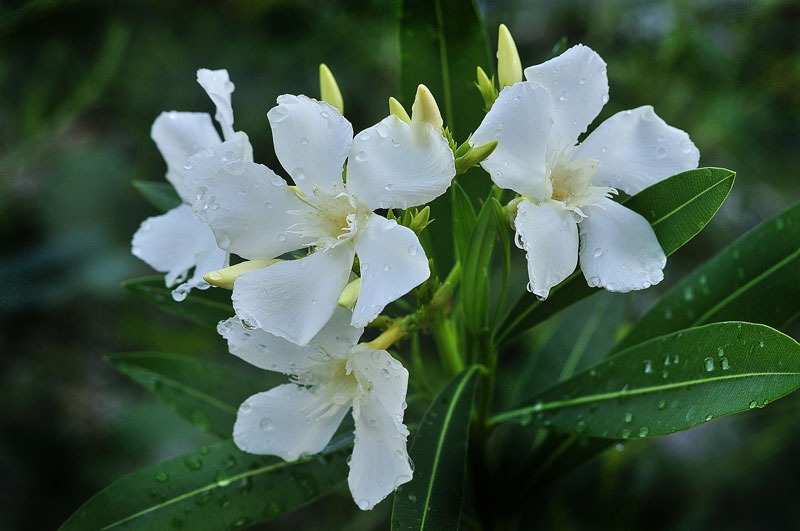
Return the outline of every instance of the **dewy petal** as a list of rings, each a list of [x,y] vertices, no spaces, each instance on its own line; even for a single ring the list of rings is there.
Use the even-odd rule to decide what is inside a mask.
[[[476,131],[472,136],[470,143],[475,147],[498,139],[497,149],[480,165],[488,172],[495,183],[502,188],[510,189],[538,200],[549,198],[551,193],[550,182],[547,175],[546,162],[547,144],[552,123],[550,97],[546,89],[539,85],[528,82],[522,82],[504,88]]]
[[[284,384],[267,391],[249,397],[239,408],[233,432],[234,441],[241,450],[250,453],[276,455],[287,461],[294,461],[302,455],[319,453],[327,445],[349,408],[326,403],[323,385],[305,388],[295,384]]]
[[[199,256],[204,267],[212,267],[206,271],[198,271],[200,277],[209,271],[224,266],[226,259],[226,253],[217,247],[214,237],[209,227],[195,216],[190,206],[182,204],[162,215],[146,219],[134,235],[132,242],[132,253],[158,271],[166,274],[165,282],[167,286],[172,286],[181,281],[189,270],[197,265]]]
[[[562,54],[539,65],[526,68],[524,72],[527,80],[539,83],[549,90],[552,100],[554,120],[550,147],[560,151],[576,144],[579,136],[597,116],[607,101],[609,92],[606,64],[598,54],[586,46],[579,44],[567,50]]]
[[[529,290],[542,299],[547,297],[551,288],[567,278],[576,268],[578,257],[578,231],[573,212],[554,202],[545,202],[538,205],[523,200],[519,204],[515,221],[517,245],[526,251],[530,283]]]
[[[278,98],[278,105],[268,111],[268,118],[272,129],[275,152],[281,164],[304,193],[311,194],[315,186],[331,194],[335,184],[341,184],[344,164],[353,136],[352,126],[337,109],[327,103],[317,101],[302,95],[283,95]]]
[[[390,115],[377,124],[361,132],[356,136],[350,149],[347,167],[347,189],[372,210],[383,208],[407,208],[428,203],[446,191],[455,175],[454,155],[441,131],[428,123],[416,123],[409,125],[394,115]]]
[[[615,292],[625,292],[647,288],[663,280],[663,269],[666,263],[666,258],[653,230],[645,218],[620,204],[608,199],[604,199],[583,211],[589,216],[580,223],[580,264],[589,285],[593,287],[602,287]]]
[[[188,200],[191,205],[196,201],[197,193],[205,184],[206,180],[213,176],[223,165],[241,160],[249,162],[253,162],[253,151],[247,135],[243,132],[236,132],[229,140],[213,145],[190,156],[183,165],[185,188],[192,193]]]
[[[184,202],[192,203],[195,190],[184,184],[184,167],[189,157],[198,152],[219,144],[221,140],[208,114],[204,113],[178,112],[172,111],[160,114],[153,124],[151,131],[151,137],[155,142],[167,165],[167,178],[174,187]]]
[[[408,457],[406,441],[409,432],[403,423],[408,377],[408,371],[385,351],[364,351],[355,353],[352,364],[358,380],[360,396],[354,402],[353,416],[355,421],[355,443],[351,460],[348,481],[351,493],[358,506],[363,510],[371,509],[400,485],[412,480],[412,471]]]
[[[302,259],[282,261],[265,268],[245,273],[235,280],[232,301],[237,314],[242,320],[251,325],[300,345],[305,345],[318,333],[333,315],[339,297],[348,280],[354,257],[353,245],[346,243],[327,250],[319,250]]]
[[[259,368],[291,375],[299,374],[315,366],[323,360],[323,355],[312,345],[302,347],[259,329],[248,330],[244,328],[239,317],[233,317],[219,323],[217,330],[220,335],[227,340],[230,353]]]
[[[696,168],[699,161],[700,154],[686,132],[668,125],[656,114],[651,106],[643,106],[638,108],[617,113],[598,126],[577,149],[574,157],[594,159],[600,163],[592,184],[599,186],[611,186],[632,195],[665,178],[680,172]]]
[[[287,212],[308,209],[307,205],[300,201],[284,180],[265,166],[241,160],[237,160],[225,164],[197,190],[194,206],[195,212],[209,223],[215,234],[220,247],[248,259],[268,259],[277,257],[284,253],[304,247],[302,237],[290,229],[299,219]]]
[[[233,112],[231,102],[231,95],[235,88],[229,77],[227,70],[223,69],[218,70],[200,69],[197,72],[197,81],[203,88],[216,106],[216,112],[215,117],[223,130],[223,134],[226,140],[230,139],[233,134]]]
[[[355,238],[355,250],[359,258],[362,280],[359,294],[352,318],[352,326],[364,326],[377,317],[386,305],[404,295],[430,277],[428,260],[416,234],[410,229],[376,214],[371,214],[367,228],[358,232]]]
[[[364,328],[351,326],[352,311],[337,305],[332,316],[325,326],[319,331],[309,343],[319,351],[332,356],[336,356],[349,355],[353,346],[355,346],[363,333]]]

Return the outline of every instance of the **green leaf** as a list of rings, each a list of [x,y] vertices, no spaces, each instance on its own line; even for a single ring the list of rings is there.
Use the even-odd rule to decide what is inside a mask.
[[[501,292],[493,313],[490,326],[494,327],[501,314],[503,308],[507,297],[509,280],[511,267],[511,240],[508,229],[506,230],[508,223],[505,212],[498,200],[493,198],[489,201],[489,205],[492,209],[495,223],[500,242],[502,255],[502,283]]]
[[[161,212],[165,212],[180,205],[182,202],[172,185],[166,182],[134,180],[132,184],[147,201]]]
[[[476,215],[472,204],[469,198],[463,189],[457,182],[453,182],[451,187],[452,207],[453,239],[457,258],[463,260],[466,255],[467,246],[476,222]]]
[[[800,345],[793,339],[767,326],[740,322],[725,322],[685,330],[650,340],[608,358],[541,394],[527,406],[497,415],[490,422],[516,421],[554,429],[558,431],[607,438],[643,437],[664,435],[691,428],[714,418],[764,405],[800,388]]]
[[[729,170],[717,168],[700,168],[675,175],[652,185],[629,199],[624,204],[644,217],[650,222],[666,255],[670,255],[694,237],[713,217],[728,195],[733,184],[735,173]],[[530,294],[523,293],[508,315],[500,328],[501,332],[497,337],[498,343],[506,343],[560,310],[598,291],[588,286],[581,271],[577,271],[551,291],[547,302],[534,300]]]
[[[395,494],[391,527],[393,531],[419,530],[444,531],[459,528],[469,429],[475,385],[481,367],[474,365],[464,370],[450,381],[434,400],[422,419],[409,451],[412,460],[415,464],[414,479],[398,488]]]
[[[736,241],[689,275],[666,294],[638,321],[617,348],[618,350],[676,330],[713,322],[732,320],[755,321],[780,329],[800,311],[800,203],[766,221]]]
[[[171,297],[172,289],[165,286],[163,276],[148,276],[124,281],[121,285],[150,303],[163,310],[209,328],[216,329],[218,322],[231,317],[234,313],[230,299],[230,291],[219,288],[211,288],[207,290],[192,290],[184,301],[178,302]]]
[[[489,311],[490,291],[489,269],[497,233],[495,219],[491,202],[496,200],[492,199],[484,205],[479,214],[473,231],[470,237],[464,259],[460,295],[461,306],[466,327],[473,335],[477,335],[487,328]]]
[[[407,110],[411,108],[418,84],[425,84],[435,96],[446,125],[457,140],[463,140],[476,129],[484,116],[482,99],[474,84],[477,66],[482,66],[485,71],[491,73],[494,62],[491,56],[488,37],[482,16],[474,0],[403,0],[400,5],[398,20],[399,83],[397,96]],[[451,231],[446,222],[432,224],[426,232],[426,256],[435,260],[436,272],[443,276],[453,267],[455,261]],[[485,197],[492,184],[481,169],[473,168],[457,178],[471,198]],[[430,204],[433,215],[440,220],[451,220],[451,200],[444,194]]]
[[[266,390],[287,380],[283,375],[267,371],[257,371],[259,378],[246,376],[222,367],[207,364],[182,355],[150,352],[108,356],[107,360],[121,372],[165,402],[184,418],[204,429],[224,439],[231,438],[234,423],[239,406],[249,396]]]
[[[143,469],[116,481],[86,502],[60,527],[62,531],[97,529],[234,529],[260,522],[300,507],[320,497],[338,485],[347,474],[346,458],[350,451],[349,438],[331,445],[320,454],[303,458],[294,462],[287,462],[275,457],[266,457],[243,453],[230,441],[202,448]]]

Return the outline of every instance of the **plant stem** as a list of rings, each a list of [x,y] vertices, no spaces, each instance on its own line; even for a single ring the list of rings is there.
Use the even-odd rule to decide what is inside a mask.
[[[449,378],[456,375],[465,368],[464,361],[458,346],[457,335],[453,321],[438,313],[434,318],[430,325],[430,329],[440,356],[443,367]]]

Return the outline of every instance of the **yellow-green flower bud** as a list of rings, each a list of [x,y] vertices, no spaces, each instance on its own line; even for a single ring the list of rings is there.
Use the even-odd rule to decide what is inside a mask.
[[[474,166],[475,166],[490,156],[497,146],[498,142],[496,139],[492,141],[475,147],[471,149],[465,154],[455,160],[456,170],[457,174],[461,174]]]
[[[414,103],[412,107],[412,123],[417,123],[421,122],[428,123],[437,128],[442,128],[443,124],[443,120],[436,102],[429,89],[425,85],[419,84]]]
[[[430,206],[426,206],[421,210],[420,210],[412,220],[409,226],[409,228],[418,234],[422,232],[429,222],[430,216]]]
[[[411,123],[411,119],[406,111],[400,102],[391,96],[389,99],[389,108],[390,114],[396,115],[399,118],[410,125]]]
[[[360,292],[361,278],[357,278],[346,285],[339,298],[337,305],[353,310],[356,304]]]
[[[343,99],[337,83],[329,68],[323,63],[321,63],[319,68],[321,100],[326,102],[339,110],[343,115]]]
[[[454,290],[453,286],[450,282],[446,282],[438,288],[431,299],[430,306],[434,308],[439,308],[444,307],[451,298]]]
[[[518,82],[522,81],[522,68],[521,63],[517,49],[513,39],[507,27],[502,23],[499,28],[497,59],[498,59],[498,78],[500,89]]]
[[[247,261],[222,269],[209,272],[203,277],[205,281],[214,286],[229,289],[233,289],[234,281],[241,275],[247,272],[270,266],[280,261],[276,259],[260,259]]]
[[[477,68],[477,81],[475,84],[479,91],[484,102],[485,109],[488,111],[490,109],[497,97],[498,93],[494,85],[494,81],[488,77],[484,70],[479,65]]]

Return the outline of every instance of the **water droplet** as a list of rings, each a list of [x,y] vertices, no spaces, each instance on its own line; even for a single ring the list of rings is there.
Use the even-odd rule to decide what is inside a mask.
[[[664,158],[665,157],[667,152],[665,147],[664,146],[660,146],[657,150],[657,158],[660,159]]]
[[[602,103],[605,104],[609,101],[609,96],[608,94],[604,94],[602,97]]]
[[[626,423],[631,423],[633,419],[633,416],[631,412],[627,412],[625,415],[624,419]]]
[[[753,400],[749,402],[748,406],[751,410],[752,409],[756,408],[758,404],[757,403],[755,400]]]
[[[309,144],[309,142],[308,138],[304,137],[303,136],[300,140],[300,144],[305,146]]]
[[[659,402],[658,407],[659,410],[664,410],[666,407],[666,402],[667,401],[663,400]]]
[[[709,421],[712,420],[713,416],[712,414],[707,414],[705,417],[705,421]]]
[[[624,439],[630,438],[631,432],[630,428],[624,428],[621,432],[621,437]]]
[[[366,141],[370,139],[370,135],[369,132],[365,131],[362,131],[357,137],[358,140],[362,141]]]
[[[704,361],[705,369],[706,371],[710,372],[714,370],[714,360],[710,357],[706,357]]]
[[[394,185],[390,183],[388,184],[386,184],[384,188],[387,191],[391,191],[394,189]]]
[[[723,357],[724,355],[724,349],[721,347],[719,347],[718,350],[718,355],[719,357]]]
[[[587,81],[587,79],[586,77],[583,77],[579,78],[579,84],[581,85],[585,85]]]
[[[410,245],[408,249],[408,254],[413,257],[414,256],[416,256],[418,252],[418,246],[416,245]]]
[[[408,500],[412,502],[416,502],[417,499],[415,495],[413,494],[409,494],[408,496]]]
[[[724,357],[720,359],[720,365],[722,370],[727,370],[730,368],[728,360],[726,357]]]
[[[368,157],[366,152],[364,151],[360,151],[355,155],[355,160],[359,162],[364,162],[366,161]]]
[[[562,91],[562,92],[558,98],[560,102],[566,102],[568,99],[568,95],[566,91]]]
[[[158,472],[154,477],[157,482],[162,483],[163,483],[169,480],[169,475],[165,472]]]
[[[643,361],[644,369],[644,373],[646,374],[650,374],[653,372],[651,360],[645,360]]]
[[[188,455],[184,460],[184,465],[189,469],[195,471],[200,470],[203,466],[203,462],[198,456]]]
[[[641,427],[638,434],[640,438],[641,437],[646,437],[649,433],[649,428],[647,427]]]
[[[278,234],[276,238],[278,241],[282,242],[286,241],[287,238],[285,234],[281,233],[282,234]]]
[[[273,424],[270,418],[266,417],[263,417],[259,422],[259,428],[264,431],[271,431],[273,428]]]
[[[585,431],[586,427],[586,423],[582,420],[581,420],[579,421],[578,421],[575,428],[577,433],[581,433]]]
[[[598,258],[602,256],[603,252],[604,251],[600,248],[596,248],[593,253],[595,258]]]
[[[384,272],[388,272],[390,270],[390,266],[388,264],[384,264],[382,269],[383,269]]]

